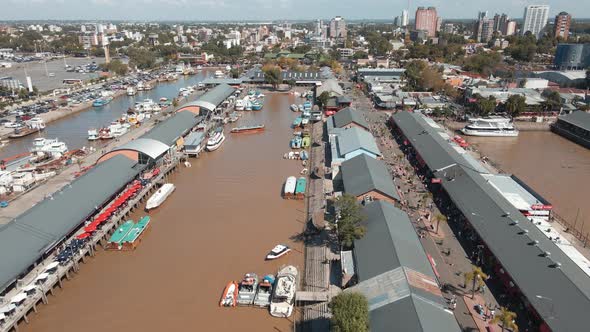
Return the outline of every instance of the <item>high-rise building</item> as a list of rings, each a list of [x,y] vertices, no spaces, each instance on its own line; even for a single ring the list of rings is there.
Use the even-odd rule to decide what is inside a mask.
[[[566,12],[561,12],[555,17],[554,28],[554,34],[555,38],[562,37],[560,38],[567,39],[567,37],[568,39],[571,22],[571,15]]]
[[[421,30],[426,31],[428,37],[435,37],[437,29],[438,17],[437,12],[435,7],[427,7],[429,8],[422,7],[418,7],[417,11],[416,9],[415,20],[416,30],[420,31]]]
[[[331,20],[330,25],[330,38],[341,38],[345,39],[347,34],[346,25],[345,21],[342,17],[338,16],[337,16]]]
[[[495,15],[494,20],[487,17],[488,12],[478,12],[478,19],[475,25],[475,29],[474,33],[475,39],[479,42],[487,42],[492,38],[493,34],[496,24],[496,16],[498,16],[498,22],[499,20],[499,15]]]
[[[549,9],[549,5],[530,5],[525,7],[523,22],[524,20],[523,26],[521,32],[523,35],[528,32],[531,32],[535,37],[539,38],[543,29],[544,29],[547,24]]]
[[[516,33],[516,29],[517,25],[516,26],[516,21],[510,20],[508,20],[505,25],[505,29],[502,32],[503,35],[508,36],[513,35]]]
[[[395,27],[399,27],[403,26],[401,24],[401,20],[400,16],[396,16],[394,19],[394,25]]]
[[[408,10],[403,10],[402,12],[400,26],[403,27],[408,26],[409,24],[409,15]]]
[[[315,27],[315,35],[320,36],[322,32],[322,25],[323,27],[322,21],[318,19],[316,22]]]

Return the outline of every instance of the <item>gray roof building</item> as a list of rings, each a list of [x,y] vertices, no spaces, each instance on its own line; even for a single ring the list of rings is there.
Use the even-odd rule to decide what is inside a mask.
[[[189,111],[182,111],[176,113],[156,126],[145,134],[140,137],[143,139],[152,139],[163,143],[168,146],[174,145],[179,138],[183,136],[195,126],[203,120],[203,117],[197,116],[193,113]]]
[[[434,174],[441,179],[443,187],[457,207],[467,219],[516,285],[550,328],[554,331],[580,331],[587,330],[586,314],[590,311],[590,277],[581,269],[550,239],[517,210],[514,206],[489,184],[481,174],[461,165],[456,165]]]
[[[397,330],[408,331],[458,332],[460,329],[452,312],[445,309],[445,302],[439,289],[431,266],[411,222],[406,214],[387,202],[378,201],[366,205],[364,211],[367,216],[366,233],[362,239],[355,241],[354,251],[355,265],[359,283],[347,291],[363,293],[368,299],[371,331],[376,332]]]
[[[361,154],[342,163],[340,170],[342,175],[344,191],[357,197],[373,191],[376,191],[398,201],[400,198],[393,180],[383,161],[378,160],[370,157],[365,154]]]
[[[169,146],[159,141],[149,138],[138,138],[120,146],[115,148],[111,151],[104,155],[105,156],[113,152],[119,151],[130,150],[135,151],[148,157],[147,159],[155,160],[159,158],[169,150]],[[140,158],[138,159],[144,160],[144,158]]]
[[[214,111],[221,103],[235,92],[235,89],[227,84],[223,83],[218,85],[214,88],[204,94],[195,101],[187,104],[182,107],[198,106],[205,109],[209,111]]]
[[[362,150],[379,157],[381,153],[371,133],[370,133],[365,130],[355,127],[342,131],[338,136],[338,156],[345,156],[356,151]]]
[[[334,114],[331,118],[335,128],[342,128],[353,123],[364,128],[368,130],[370,129],[369,124],[359,111],[351,107],[348,107],[341,110]]]
[[[13,282],[32,265],[84,222],[86,218],[94,213],[124,186],[141,172],[142,167],[130,159],[120,154],[98,164],[85,174],[79,178],[17,217],[7,224],[0,226],[0,291]]]
[[[582,111],[575,111],[569,114],[563,115],[558,117],[558,121],[566,122],[585,131],[590,132],[590,113]]]

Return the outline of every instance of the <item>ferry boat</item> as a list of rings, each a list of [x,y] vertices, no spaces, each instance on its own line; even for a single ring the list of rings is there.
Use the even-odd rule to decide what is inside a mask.
[[[175,185],[171,183],[167,183],[161,186],[148,200],[145,209],[148,210],[153,209],[159,207],[168,197],[175,189]]]
[[[122,250],[122,244],[123,240],[130,231],[136,224],[132,220],[128,220],[117,228],[114,232],[109,239],[105,248],[107,250]]]
[[[126,90],[127,95],[130,96],[135,96],[137,92],[137,90],[133,87],[128,87]]]
[[[265,125],[263,124],[261,124],[259,125],[244,126],[236,127],[231,129],[231,133],[245,133],[256,132],[260,132],[265,130]]]
[[[222,295],[219,305],[221,306],[228,307],[235,307],[237,303],[236,302],[238,294],[238,284],[231,280],[225,288]]]
[[[275,317],[281,317],[285,318],[290,317],[293,311],[293,306],[297,284],[298,270],[293,266],[289,265],[282,268],[277,275],[274,291],[270,305],[270,314]]]
[[[514,137],[518,136],[518,130],[514,127],[512,122],[507,118],[499,116],[492,116],[488,117],[470,119],[469,124],[464,127],[461,131],[463,134],[471,136],[494,137]]]
[[[275,282],[275,278],[271,275],[267,275],[260,281],[256,295],[253,304],[259,307],[266,307],[270,305],[272,293],[273,286]]]
[[[289,253],[291,250],[288,246],[280,244],[276,246],[267,254],[266,259],[267,260],[272,260],[277,259]]]
[[[63,142],[61,142],[57,139],[35,138],[33,142],[33,147],[31,150],[32,153],[37,154],[45,154],[49,155],[54,158],[61,158],[68,150],[67,145]]]
[[[306,178],[304,177],[299,177],[301,178],[297,179],[295,191],[295,198],[298,199],[303,199],[305,194],[306,186]]]
[[[144,234],[146,233],[149,228],[150,224],[150,216],[144,216],[134,225],[123,239],[122,242],[122,250],[132,250],[136,248]]]
[[[247,273],[239,284],[238,290],[237,305],[251,305],[253,302],[256,294],[258,283],[258,276],[253,273]]]
[[[14,129],[14,131],[7,137],[12,138],[19,138],[23,137],[39,132],[43,130],[42,128],[34,128],[29,126],[25,126],[23,127],[19,127]]]
[[[296,177],[292,176],[291,176],[287,178],[287,179],[284,186],[284,198],[292,198],[295,194],[295,189],[297,180]]]
[[[220,127],[215,130],[214,134],[210,137],[205,148],[209,151],[214,151],[216,150],[222,145],[226,138],[225,138],[222,127]]]

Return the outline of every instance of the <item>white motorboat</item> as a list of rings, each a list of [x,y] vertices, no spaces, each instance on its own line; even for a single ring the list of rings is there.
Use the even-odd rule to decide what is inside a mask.
[[[284,186],[284,197],[287,198],[293,197],[295,193],[297,179],[293,176],[291,176],[287,178],[287,179]]]
[[[244,101],[241,99],[237,99],[235,104],[234,109],[237,111],[243,111],[245,106]]]
[[[225,76],[223,72],[220,70],[216,70],[214,74],[214,77],[217,78],[223,78]]]
[[[297,284],[298,272],[296,267],[290,265],[284,267],[278,272],[273,295],[270,305],[270,314],[275,317],[281,317],[285,318],[290,317],[293,311],[293,307]]]
[[[33,142],[33,147],[31,150],[32,153],[39,154],[39,153],[44,154],[48,154],[55,158],[61,158],[68,150],[67,145],[63,142],[62,142],[57,139],[35,138]]]
[[[498,116],[491,116],[487,117],[469,119],[469,124],[464,127],[461,131],[463,134],[471,136],[492,137],[516,137],[519,133],[509,118]]]
[[[252,305],[257,291],[258,283],[258,276],[253,273],[247,273],[239,284],[237,302],[238,305]]]
[[[199,65],[195,68],[199,71],[202,70],[202,67],[203,66]]]
[[[214,151],[216,150],[222,145],[226,138],[225,137],[222,128],[218,128],[215,132],[209,139],[207,143],[206,148],[208,151]]]
[[[45,129],[46,126],[43,120],[39,117],[34,117],[27,121],[26,122],[26,123],[30,128],[35,129],[41,130]]]
[[[299,110],[298,106],[296,104],[292,104],[290,107],[291,111],[296,112],[300,111]]]
[[[136,95],[137,91],[134,87],[128,87],[126,90],[126,92],[128,96],[132,96]]]
[[[276,246],[267,254],[266,259],[267,260],[273,260],[281,257],[289,253],[291,250],[288,246],[280,244]]]
[[[114,123],[113,121],[109,127],[109,131],[112,139],[113,138],[119,137],[127,133],[131,125],[127,124],[122,124],[116,121]]]
[[[146,204],[146,210],[148,210],[156,208],[162,204],[167,198],[175,189],[175,185],[171,183],[167,183],[161,186],[148,200]]]
[[[136,102],[134,107],[137,112],[148,112],[157,111],[161,110],[161,109],[157,103],[156,103],[151,99],[144,99],[144,100],[140,102]]]

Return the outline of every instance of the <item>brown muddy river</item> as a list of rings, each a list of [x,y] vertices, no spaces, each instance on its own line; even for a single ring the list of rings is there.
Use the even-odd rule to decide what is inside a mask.
[[[192,168],[181,167],[169,180],[177,185],[176,190],[161,207],[150,213],[153,227],[134,252],[100,252],[81,266],[81,271],[49,300],[49,305],[41,305],[38,314],[31,314],[31,324],[21,324],[22,331],[286,331],[292,331],[291,320],[270,317],[268,310],[249,308],[219,308],[218,303],[223,289],[229,280],[238,280],[247,272],[257,273],[260,277],[277,271],[280,266],[289,263],[298,267],[301,279],[303,264],[302,244],[290,240],[303,229],[303,201],[282,200],[281,189],[286,178],[291,175],[298,175],[302,168],[300,161],[282,160],[282,155],[289,150],[290,126],[295,116],[287,107],[294,101],[285,95],[268,95],[262,112],[247,112],[236,124],[264,123],[267,131],[256,134],[229,134],[231,124],[226,127],[227,140],[218,151],[203,153],[199,159],[191,159]],[[295,249],[291,254],[274,262],[265,262],[264,256],[276,243],[287,243]],[[145,214],[137,211],[134,220]]]
[[[540,132],[531,132],[521,131],[518,138],[494,138],[468,137],[468,141],[475,146],[485,155],[502,168],[506,172],[516,175],[553,204],[555,212],[572,223],[578,214],[577,230],[584,223],[584,233],[590,232],[590,205],[588,199],[590,192],[590,150],[585,148],[549,131]]]

